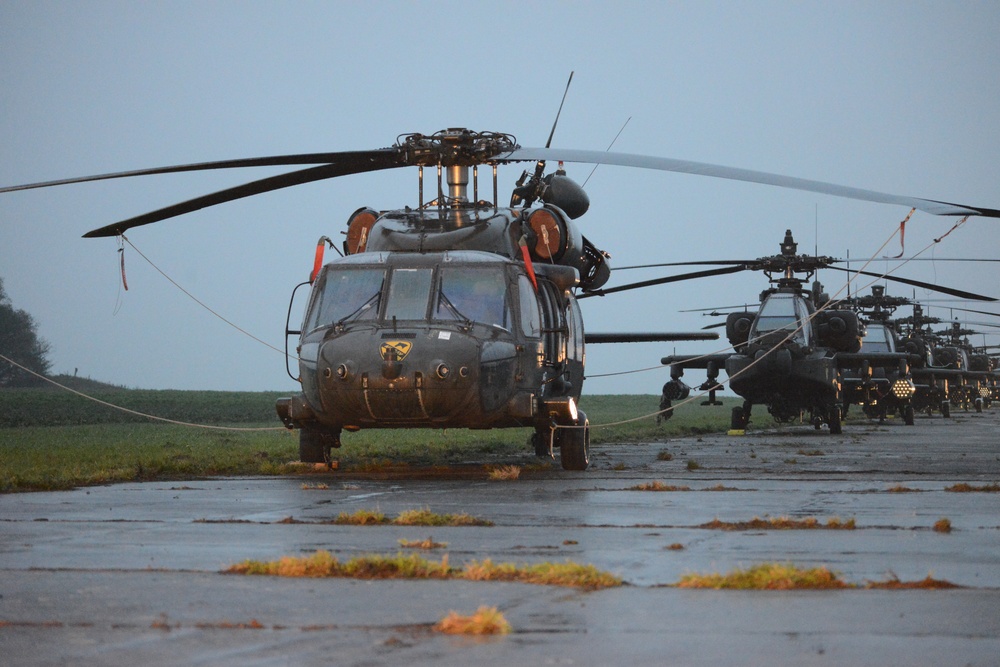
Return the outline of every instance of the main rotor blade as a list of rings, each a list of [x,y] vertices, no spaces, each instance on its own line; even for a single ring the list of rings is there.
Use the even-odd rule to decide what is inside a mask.
[[[361,164],[367,159],[379,161],[386,155],[398,155],[399,151],[395,147],[377,150],[299,154],[227,160],[168,166],[48,181],[0,188],[1,193],[71,184],[140,176],[235,168],[270,166],[282,166],[312,164]]]
[[[585,344],[623,343],[666,342],[696,340],[716,340],[720,337],[717,333],[687,332],[633,332],[611,333],[596,333],[586,332],[585,337]]]
[[[981,327],[1000,328],[1000,324],[992,323],[988,322],[972,321],[962,321],[961,324]],[[992,332],[978,332],[981,333],[994,333]],[[958,320],[952,320],[953,322]]]
[[[739,272],[747,269],[743,266],[734,266],[724,268],[701,271],[649,280],[640,282],[623,285],[606,289],[601,289],[583,293],[578,297],[579,299],[586,298],[593,296],[604,296],[608,294],[667,283],[687,280]]]
[[[497,161],[558,160],[573,162],[613,165],[653,169],[751,182],[880,203],[903,205],[937,215],[954,216],[977,215],[988,217],[1000,218],[1000,210],[897,195],[770,173],[698,162],[642,155],[582,150],[523,147],[509,153],[496,155]]]
[[[710,314],[714,311],[719,311],[732,310],[738,313],[740,310],[749,311],[750,304],[745,303],[743,304],[709,308],[693,309],[684,309],[676,311],[678,312],[701,312]],[[616,266],[615,271],[619,270]],[[753,304],[756,306],[760,304]]]
[[[206,195],[102,227],[84,234],[84,238],[91,238],[122,235],[128,229],[178,216],[211,206],[288,187],[345,175],[392,168],[402,166],[396,152],[379,154],[377,158],[366,153],[364,157],[356,161],[328,164],[266,178]]]
[[[997,301],[998,299],[973,293],[916,280],[871,272],[857,270],[834,266],[827,266],[828,269],[869,276],[910,285],[960,297],[980,301]]]
[[[954,310],[973,313],[980,314],[984,314],[992,316],[1000,317],[1000,313],[970,309],[965,308],[951,307],[945,306],[949,310]]]
[[[924,257],[911,257],[898,260],[902,263],[907,263],[913,261],[944,262],[1000,262],[1000,259],[986,258],[946,258]],[[881,258],[891,261],[896,261],[895,258]]]
[[[715,261],[707,260],[705,261],[697,261],[675,262],[638,265],[619,267],[615,266],[614,271],[632,270],[636,269],[657,268],[671,266],[683,266],[706,265],[720,266],[741,265],[749,265],[759,260],[719,260]]]
[[[766,257],[749,260],[715,260],[675,262],[615,267],[613,271],[618,271],[674,266],[697,265],[716,265],[720,266],[731,265],[750,265],[771,259]],[[891,258],[882,258],[891,261],[898,261],[900,265],[914,261],[939,261],[962,262],[1000,262],[1000,259],[951,258],[918,258],[914,257],[900,260],[895,260]],[[840,262],[851,261],[846,259],[831,258],[830,261]],[[871,261],[882,261],[877,258]]]

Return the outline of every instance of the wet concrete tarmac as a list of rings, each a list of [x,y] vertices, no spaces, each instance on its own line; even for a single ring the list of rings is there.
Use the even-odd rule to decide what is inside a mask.
[[[323,472],[297,477],[127,484],[59,492],[0,496],[0,660],[5,664],[217,664],[460,665],[747,664],[1000,665],[1000,493],[948,491],[957,483],[983,487],[1000,482],[1000,408],[982,414],[957,412],[952,419],[918,417],[917,424],[849,424],[839,436],[805,427],[596,447],[587,473],[569,473],[553,467],[527,471],[517,481],[490,481],[473,465],[439,478],[412,471],[364,475]],[[243,577],[219,571],[246,558],[269,560],[326,549],[343,559],[366,553],[395,554],[401,541],[430,538],[448,548],[421,554],[436,560],[446,552],[452,564],[489,558],[497,562],[578,561],[623,577],[627,586],[599,591],[508,583]],[[672,588],[684,574],[722,572],[763,562],[790,562],[803,567],[827,566],[851,584],[932,577],[963,586],[955,590],[715,591]],[[341,526],[327,523],[343,511],[378,510],[390,516],[422,507],[439,514],[464,513],[495,523],[484,527]],[[440,635],[431,629],[450,609],[469,614],[481,605],[498,606],[514,629],[507,637],[479,640]],[[744,522],[756,517],[856,521],[855,530],[721,530],[701,527],[709,521]],[[661,492],[630,490],[651,481],[690,489]],[[950,520],[951,533],[933,530],[939,519]]]

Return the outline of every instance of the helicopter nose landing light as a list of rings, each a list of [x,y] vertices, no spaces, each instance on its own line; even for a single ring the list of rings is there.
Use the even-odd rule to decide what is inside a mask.
[[[576,424],[578,417],[578,410],[574,398],[570,397],[559,397],[561,398],[544,399],[543,403],[546,414],[547,414],[558,423],[565,423]]]
[[[907,399],[913,396],[917,389],[911,380],[902,378],[894,381],[892,387],[892,392],[895,397],[901,399]]]

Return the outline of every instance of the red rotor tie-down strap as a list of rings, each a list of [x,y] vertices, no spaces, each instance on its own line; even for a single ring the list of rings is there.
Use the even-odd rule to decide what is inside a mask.
[[[525,238],[522,236],[519,240],[519,245],[526,268],[529,277],[536,293],[538,292],[538,285],[532,262]]]
[[[906,222],[910,219],[916,210],[915,208],[911,208],[911,210],[909,213],[900,224],[900,240],[901,248],[900,253],[891,259],[898,259],[902,257],[904,253],[905,249],[904,241],[905,235],[905,226]]]
[[[122,282],[125,291],[128,291],[128,287],[127,282],[125,266],[124,250],[124,246],[121,244],[118,250],[120,258],[120,267]]]

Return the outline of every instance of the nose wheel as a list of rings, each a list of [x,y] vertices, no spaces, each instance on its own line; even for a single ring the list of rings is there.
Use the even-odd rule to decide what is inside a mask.
[[[829,408],[828,426],[830,434],[836,435],[842,433],[842,410],[840,404],[835,404]]]
[[[339,448],[341,445],[339,429],[336,433],[310,428],[302,428],[299,433],[299,445],[300,461],[304,463],[325,463],[328,467],[333,468],[331,453],[331,448]]]
[[[733,407],[731,413],[731,430],[736,431],[742,431],[746,429],[750,421],[752,406],[752,402],[746,401],[742,407]]]
[[[568,470],[586,470],[589,465],[589,448],[590,444],[589,421],[584,411],[578,411],[577,428],[558,428],[555,432],[555,442],[560,448],[560,462],[563,469]]]

